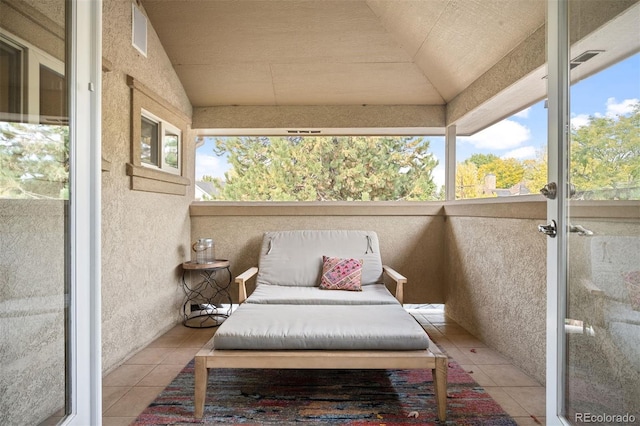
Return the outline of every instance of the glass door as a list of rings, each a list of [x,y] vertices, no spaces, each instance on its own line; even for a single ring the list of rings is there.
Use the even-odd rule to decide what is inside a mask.
[[[100,424],[100,301],[99,297],[100,195],[100,61],[101,1],[52,0],[48,1],[17,0],[0,2],[0,425],[73,424]]]
[[[549,181],[558,183],[547,189],[549,223],[540,229],[551,235],[548,246],[548,306],[547,421],[551,424],[636,424],[640,419],[640,53],[640,36],[637,29],[640,24],[640,4],[626,4],[610,2],[607,10],[598,8],[595,2],[550,1],[549,6]]]
[[[0,365],[0,424],[38,424],[44,421],[55,422],[64,419],[69,411],[69,302],[70,297],[69,156],[69,98],[67,88],[67,10],[65,0],[45,2],[0,2],[0,140],[0,329]]]
[[[597,50],[575,53],[583,55],[597,55],[572,70],[573,83],[570,90],[570,121],[568,175],[572,190],[567,213],[568,240],[565,332],[564,415],[572,423],[635,424],[640,418],[640,53],[604,61],[608,52],[620,51],[625,40],[612,37],[608,43],[599,43]],[[601,70],[589,74],[589,62],[598,60],[601,54],[603,65]],[[637,21],[639,14],[636,10],[629,18],[619,17],[613,25],[620,28],[626,19]],[[639,39],[636,35],[634,42],[637,53]]]

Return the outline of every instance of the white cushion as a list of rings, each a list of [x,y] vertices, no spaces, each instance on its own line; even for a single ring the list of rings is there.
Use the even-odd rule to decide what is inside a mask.
[[[214,349],[243,350],[423,350],[428,348],[429,338],[418,322],[399,305],[338,306],[334,305],[310,306],[250,304],[245,303],[236,309],[232,315],[221,324],[214,337]]]
[[[245,301],[245,303],[268,304],[325,305],[376,305],[399,304],[398,300],[388,291],[384,284],[375,284],[362,287],[362,291],[358,292],[339,290],[327,290],[316,287],[300,287],[284,286],[263,284],[256,287],[254,291]]]
[[[265,233],[259,259],[259,270],[257,278],[257,285],[267,284],[285,286],[304,286],[311,287],[319,285],[322,266],[322,256],[363,259],[362,285],[368,285],[382,282],[382,267],[377,234],[372,231],[334,230],[305,230],[301,231],[281,231]]]

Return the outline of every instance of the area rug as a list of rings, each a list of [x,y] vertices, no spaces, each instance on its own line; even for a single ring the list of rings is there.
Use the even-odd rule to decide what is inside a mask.
[[[134,425],[236,424],[255,425],[309,423],[313,424],[384,425],[438,425],[432,377],[430,370],[294,370],[216,369],[211,371],[203,420],[193,418],[194,361],[192,360],[135,421]],[[516,426],[515,421],[456,363],[450,360],[448,374],[447,425],[461,425]]]

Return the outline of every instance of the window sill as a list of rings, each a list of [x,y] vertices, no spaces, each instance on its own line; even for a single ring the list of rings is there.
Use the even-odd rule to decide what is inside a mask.
[[[136,190],[150,192],[178,195],[186,195],[186,189],[191,183],[189,179],[181,176],[158,170],[151,169],[143,166],[138,166],[127,162],[126,169],[127,175],[131,177],[131,189]]]

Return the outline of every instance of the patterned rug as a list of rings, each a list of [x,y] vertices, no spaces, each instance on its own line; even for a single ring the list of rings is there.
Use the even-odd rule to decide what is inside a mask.
[[[381,425],[438,425],[431,371],[421,370],[301,370],[216,369],[211,372],[207,391],[204,418],[200,421],[193,418],[194,361],[192,360],[173,381],[137,419],[134,425],[232,424],[255,425],[307,423],[316,424]],[[448,374],[447,425],[516,425],[515,421],[456,363],[450,360]]]

